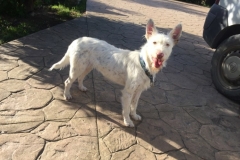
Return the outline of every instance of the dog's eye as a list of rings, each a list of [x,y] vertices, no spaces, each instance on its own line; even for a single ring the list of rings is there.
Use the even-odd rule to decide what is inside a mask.
[[[153,44],[154,44],[158,43],[154,41]]]
[[[167,48],[169,45],[169,43],[166,43]]]

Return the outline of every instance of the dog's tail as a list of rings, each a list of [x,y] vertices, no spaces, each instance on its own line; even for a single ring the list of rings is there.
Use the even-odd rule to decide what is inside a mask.
[[[58,62],[52,65],[52,67],[48,70],[51,71],[54,69],[62,69],[66,67],[68,64],[69,66],[70,61],[69,63],[69,56],[67,52],[62,59]]]

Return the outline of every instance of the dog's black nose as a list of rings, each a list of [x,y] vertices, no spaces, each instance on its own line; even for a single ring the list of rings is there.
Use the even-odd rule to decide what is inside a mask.
[[[163,53],[159,53],[157,56],[158,59],[160,59],[165,55]]]

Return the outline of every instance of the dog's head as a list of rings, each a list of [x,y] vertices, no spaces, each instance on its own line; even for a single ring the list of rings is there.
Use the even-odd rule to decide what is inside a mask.
[[[177,43],[182,33],[182,26],[183,25],[179,24],[168,33],[167,35],[162,33],[159,33],[155,26],[153,21],[150,19],[147,24],[146,27],[146,32],[145,36],[147,40],[147,42],[144,47],[145,47],[147,54],[147,60],[149,64],[149,67],[155,72],[159,71],[160,69],[166,65],[166,61],[169,57],[172,51],[173,46]]]

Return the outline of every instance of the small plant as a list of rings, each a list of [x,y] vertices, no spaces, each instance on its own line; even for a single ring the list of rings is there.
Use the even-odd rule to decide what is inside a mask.
[[[50,8],[55,11],[56,11],[56,12],[59,16],[66,17],[79,17],[80,15],[79,11],[74,8],[67,7],[63,5],[59,4],[60,5],[55,5]]]
[[[70,3],[70,0],[34,0],[35,6],[34,14],[31,15],[27,13],[24,6],[18,2],[23,2],[26,0],[0,0],[0,15],[1,13],[0,22],[0,44],[19,38],[38,31],[55,25],[74,18],[81,16],[81,13],[85,12],[86,8],[86,0],[81,0],[79,4]]]
[[[20,22],[16,24],[13,25],[10,21],[5,20],[1,18],[0,19],[0,36],[0,44],[1,44],[10,40],[24,36],[35,31],[36,25],[34,23]]]
[[[17,16],[23,16],[25,13],[25,8],[23,3],[20,3],[23,1],[19,0],[0,0],[0,14],[2,15]]]

